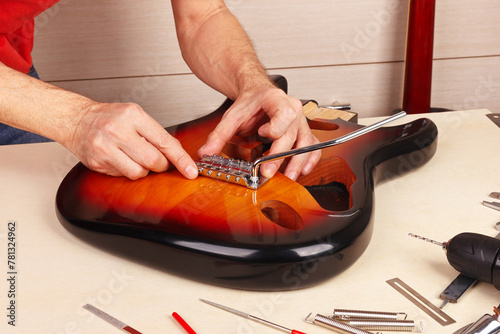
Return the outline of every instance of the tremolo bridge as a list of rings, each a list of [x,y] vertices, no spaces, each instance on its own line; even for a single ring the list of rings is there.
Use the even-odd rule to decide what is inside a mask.
[[[215,154],[211,156],[206,155],[199,160],[195,161],[198,168],[199,175],[201,175],[237,184],[250,188],[252,188],[250,179],[251,177],[252,163],[243,160],[239,160],[231,158],[227,158],[223,156]]]
[[[388,123],[405,116],[406,112],[402,111],[394,115],[371,125],[366,126],[340,137],[335,139],[304,147],[276,154],[269,155],[258,158],[252,162],[228,158],[218,155],[209,156],[205,155],[202,159],[195,161],[198,167],[199,175],[201,175],[245,186],[252,189],[256,189],[264,183],[268,179],[259,175],[259,166],[264,163],[289,157],[321,149],[337,145],[355,138],[372,131]]]

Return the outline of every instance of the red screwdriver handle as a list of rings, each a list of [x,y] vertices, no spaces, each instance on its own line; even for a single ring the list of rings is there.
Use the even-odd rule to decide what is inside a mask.
[[[295,330],[293,330],[292,329],[291,334],[306,334],[306,333]]]

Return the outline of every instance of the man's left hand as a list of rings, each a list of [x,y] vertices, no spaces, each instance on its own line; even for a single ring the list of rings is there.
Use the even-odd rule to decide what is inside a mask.
[[[311,145],[319,142],[317,138],[312,134],[302,110],[302,104],[299,100],[288,95],[280,89],[273,86],[243,92],[226,112],[220,122],[209,136],[204,146],[198,151],[198,155],[219,153],[227,142],[235,135],[246,136],[257,132],[261,136],[273,140],[269,154],[273,154]],[[295,181],[300,174],[308,175],[318,162],[321,156],[320,150],[292,157],[283,174]],[[275,174],[283,160],[264,163],[260,170],[263,176],[271,177]]]

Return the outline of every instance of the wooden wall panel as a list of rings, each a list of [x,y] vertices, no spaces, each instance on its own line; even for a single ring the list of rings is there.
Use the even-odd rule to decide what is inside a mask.
[[[436,14],[435,37],[434,45],[435,47],[434,58],[453,58],[483,56],[494,55],[500,55],[500,20],[498,19],[500,14],[500,1],[494,0],[480,0],[476,1],[460,0],[445,0],[443,1],[436,1]]]
[[[493,112],[500,112],[500,56],[492,57],[466,58],[434,61],[434,67],[432,105],[436,107],[443,107],[455,110],[464,110],[484,108],[491,110]]]
[[[38,17],[34,55],[35,63],[42,79],[103,101],[136,101],[165,125],[192,118],[214,109],[225,98],[201,84],[191,73],[180,57],[169,0],[148,0],[144,1],[122,0],[118,2],[110,0],[64,0]],[[356,1],[322,0],[267,1],[263,0],[227,0],[228,6],[239,19],[253,40],[262,62],[269,71],[286,75],[289,81],[291,94],[301,98],[313,98],[326,105],[333,101],[350,102],[362,117],[386,114],[391,110],[400,107],[408,0],[360,0]],[[499,110],[500,102],[498,81],[500,49],[500,2],[496,0],[444,0],[437,1],[434,74],[432,104],[455,109],[459,106]],[[490,82],[491,94],[474,98],[482,79]]]
[[[39,17],[35,52],[34,56],[41,72],[47,80],[59,80],[147,75],[147,67],[159,68],[160,74],[185,73],[189,70],[183,63],[178,49],[169,1],[152,0],[139,2],[131,0],[114,1],[110,0],[63,1]],[[364,0],[354,1],[326,0],[318,1],[298,0],[294,1],[232,0],[228,4],[254,41],[259,54],[265,66],[272,69],[281,68],[403,60],[407,9],[407,0]],[[435,58],[463,57],[500,54],[500,20],[500,2],[496,0],[478,0],[473,2],[462,0],[437,1]]]
[[[177,42],[171,8],[169,1],[159,0],[138,1],[128,0],[115,1],[111,0],[61,0],[58,4],[40,15],[36,21],[36,36],[33,56],[37,68],[45,80],[67,80],[150,75],[152,70],[157,74],[188,73],[189,69],[182,60]]]
[[[219,107],[226,99],[223,95],[213,90],[200,81],[192,74],[185,75],[120,78],[51,82],[58,86],[81,94],[102,102],[134,102],[138,104],[164,126],[173,125],[205,115]]]
[[[387,115],[394,109],[401,108],[403,71],[404,63],[393,63],[365,64],[346,66],[317,67],[305,69],[285,69],[272,72],[284,74],[289,82],[289,91],[291,95],[301,98],[308,98],[315,99],[321,104],[330,104],[334,101],[351,104],[353,109],[364,117],[382,115]],[[486,108],[496,112],[500,112],[500,70],[500,56],[488,57],[434,60],[433,89],[431,107],[444,108],[455,110]]]
[[[323,67],[282,69],[271,73],[284,75],[289,83],[289,94],[302,99],[315,99],[321,104],[330,104],[335,101],[352,104],[352,109],[364,117],[388,115],[394,110],[401,107],[402,86],[397,83],[403,80],[403,63],[389,63]],[[202,116],[216,109],[226,98],[207,87],[191,74],[172,76],[157,76],[137,78],[126,78],[55,82],[59,86],[105,102],[119,101],[124,102],[131,101],[139,104],[164,126],[176,124]],[[489,58],[450,59],[436,61],[434,65],[436,74],[433,81],[434,92],[431,106],[456,110],[482,108],[486,108],[500,113],[500,72],[490,72],[490,68],[500,68],[500,57],[487,57]]]
[[[397,61],[404,59],[408,0],[369,0],[347,1],[334,0],[312,1],[242,1],[234,0],[233,11],[252,37],[266,66],[272,68],[340,64]],[[472,2],[463,0],[436,1],[435,58],[452,58],[500,54],[500,22],[498,18],[500,14],[500,2],[496,0],[480,0]]]

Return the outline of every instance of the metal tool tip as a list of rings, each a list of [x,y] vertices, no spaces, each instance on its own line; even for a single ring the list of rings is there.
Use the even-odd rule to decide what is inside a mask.
[[[444,299],[444,300],[440,307],[438,308],[442,309],[447,305],[450,300],[451,299]]]
[[[411,237],[417,238],[417,239],[425,241],[442,247],[445,248],[446,244],[441,242],[436,241],[428,238],[424,237],[411,233],[407,234]]]
[[[210,301],[203,299],[200,298],[200,301],[204,302],[210,305],[221,309],[238,315],[243,317],[248,318],[250,315],[246,313],[240,311],[223,305]]]
[[[205,299],[199,298],[199,300],[205,303],[212,305],[219,305],[215,303]]]
[[[230,309],[229,308],[220,304],[204,299],[200,298],[198,299],[203,302],[212,306],[226,310]]]

